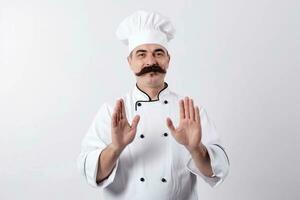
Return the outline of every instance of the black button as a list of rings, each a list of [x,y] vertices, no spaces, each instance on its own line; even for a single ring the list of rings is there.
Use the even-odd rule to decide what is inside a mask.
[[[140,138],[144,138],[145,137],[142,133],[140,136]]]
[[[166,182],[168,181],[164,178],[162,178],[161,180],[162,182]]]
[[[168,136],[168,133],[166,133],[162,134],[166,137]]]
[[[142,105],[139,101],[137,105],[140,106]]]
[[[164,104],[168,104],[168,101],[166,100],[165,99]]]
[[[140,181],[143,182],[146,180],[142,177],[141,179],[140,177]]]

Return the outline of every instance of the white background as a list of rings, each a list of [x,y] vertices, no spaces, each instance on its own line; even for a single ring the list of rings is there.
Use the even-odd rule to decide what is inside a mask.
[[[135,85],[135,79],[126,62],[127,49],[115,36],[115,30],[123,18],[140,8],[159,11],[170,18],[177,30],[177,35],[171,43],[171,61],[166,81],[175,92],[193,97],[199,105],[205,106],[216,127],[229,155],[231,163],[230,174],[221,186],[213,190],[202,181],[199,185],[199,199],[224,200],[240,199],[245,200],[285,199],[294,200],[299,199],[300,173],[300,139],[299,135],[300,109],[300,85],[299,76],[300,54],[299,21],[300,0],[254,0],[166,1],[158,0],[144,1],[48,0],[40,1],[36,0],[18,1],[0,1],[0,178],[0,200],[35,199],[59,199],[64,200],[99,199],[99,190],[89,187],[77,170],[76,159],[79,153],[81,141],[101,104],[123,95]]]

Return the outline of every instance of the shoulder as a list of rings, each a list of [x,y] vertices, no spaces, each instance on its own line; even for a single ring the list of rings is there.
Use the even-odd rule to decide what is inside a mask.
[[[123,99],[124,102],[126,102],[130,100],[130,91],[129,93],[119,96],[117,96],[109,100],[104,101],[99,107],[98,109],[97,116],[101,117],[102,116],[109,115],[107,116],[112,116],[112,114],[114,110],[114,108],[118,100]]]
[[[101,104],[98,109],[97,113],[95,117],[96,120],[104,120],[111,117],[113,109],[111,105],[111,103],[107,102],[105,102]]]

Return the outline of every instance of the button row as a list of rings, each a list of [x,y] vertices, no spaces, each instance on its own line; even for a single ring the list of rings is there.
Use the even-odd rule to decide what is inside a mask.
[[[166,183],[168,181],[164,178],[162,178],[161,181],[162,182]],[[146,181],[145,180],[145,178],[141,177],[140,180],[142,182]]]
[[[163,136],[166,137],[168,136],[168,133],[164,132],[166,133],[163,133]],[[145,137],[142,133],[140,136],[141,139],[145,138]]]

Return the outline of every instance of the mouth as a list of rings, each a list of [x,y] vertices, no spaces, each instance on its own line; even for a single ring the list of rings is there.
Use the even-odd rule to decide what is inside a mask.
[[[150,72],[148,73],[151,77],[159,74],[158,72]]]
[[[147,76],[152,77],[159,76],[159,74],[161,73],[152,71],[150,72],[145,73],[142,75],[140,76],[145,76],[146,77]]]

